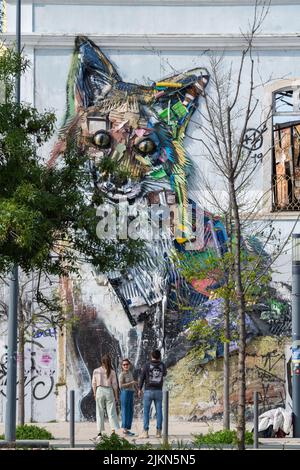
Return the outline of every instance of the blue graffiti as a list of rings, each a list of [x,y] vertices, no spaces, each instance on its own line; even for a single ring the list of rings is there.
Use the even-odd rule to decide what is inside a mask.
[[[33,338],[38,339],[36,338],[45,337],[53,337],[56,339],[57,339],[56,328],[49,328],[44,330],[38,329],[33,331]]]

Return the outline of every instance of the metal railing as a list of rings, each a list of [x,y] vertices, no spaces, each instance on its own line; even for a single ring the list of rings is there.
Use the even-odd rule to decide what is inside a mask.
[[[288,175],[276,175],[273,179],[273,205],[272,209],[277,212],[282,211],[300,211],[300,180],[294,178]]]

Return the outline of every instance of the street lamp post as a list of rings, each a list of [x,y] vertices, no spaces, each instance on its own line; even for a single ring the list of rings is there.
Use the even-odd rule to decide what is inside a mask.
[[[294,437],[300,438],[300,234],[293,234],[292,237],[292,365],[291,369],[292,373],[292,392],[293,414],[293,423]]]
[[[16,438],[16,405],[17,395],[16,391],[17,385],[17,342],[18,320],[18,266],[14,264],[12,271],[9,284],[10,294],[9,302],[8,331],[7,371],[6,404],[5,437],[6,441],[10,442],[14,442]],[[17,0],[16,5],[16,50],[19,55],[21,52],[21,0]],[[15,88],[16,103],[20,105],[20,82],[21,78],[19,73],[16,78],[16,90]]]
[[[11,275],[9,285],[10,293],[8,319],[8,340],[7,365],[6,408],[5,435],[5,440],[9,442],[15,441],[16,435],[16,399],[17,371],[17,320],[18,286],[18,267],[14,266]]]
[[[21,54],[21,0],[17,0],[16,5],[16,50],[19,55]],[[21,76],[18,72],[16,79],[16,100],[17,104],[20,104],[21,99],[20,92],[21,87],[20,84],[21,80]]]

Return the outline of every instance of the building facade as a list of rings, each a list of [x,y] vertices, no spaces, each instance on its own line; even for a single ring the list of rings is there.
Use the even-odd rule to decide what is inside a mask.
[[[244,44],[243,34],[254,13],[255,2],[250,0],[186,0],[110,0],[22,0],[22,41],[24,52],[31,60],[31,66],[22,80],[22,99],[32,104],[40,110],[53,109],[57,116],[57,127],[61,127],[66,109],[66,89],[76,37],[86,36],[102,50],[124,82],[148,86],[166,77],[182,74],[186,71],[200,68],[209,70],[211,56],[224,55],[224,67],[232,67],[234,82],[237,73]],[[149,288],[148,294],[134,279],[117,289],[113,279],[95,273],[86,265],[79,287],[73,280],[61,282],[64,296],[83,320],[79,333],[61,335],[44,329],[36,333],[42,341],[41,348],[28,350],[27,369],[34,362],[28,386],[34,389],[30,404],[26,408],[27,418],[35,421],[66,420],[68,412],[68,391],[74,387],[78,396],[77,419],[93,419],[90,379],[91,370],[103,352],[111,352],[113,357],[130,356],[137,367],[146,358],[141,352],[147,345],[168,348],[161,338],[168,337],[167,328],[176,330],[170,335],[169,348],[182,348],[182,353],[170,355],[170,366],[185,356],[184,345],[176,346],[175,337],[178,333],[171,320],[165,314],[169,292],[159,288],[162,283],[159,272],[156,287],[153,270],[149,280],[141,276]],[[264,133],[259,134],[256,158],[260,159],[253,176],[248,198],[254,201],[263,198],[264,203],[261,217],[271,222],[276,230],[281,229],[281,237],[284,241],[291,231],[300,230],[298,223],[300,204],[300,47],[299,28],[300,0],[273,1],[261,29],[256,35],[254,47],[256,94],[259,104],[252,118],[251,131],[256,131],[262,121],[266,122]],[[201,182],[201,175],[211,176],[211,170],[196,140],[201,126],[200,114],[194,113],[184,144],[187,148]],[[291,255],[289,243],[274,267],[274,286],[283,301],[290,302],[291,268]],[[15,40],[15,20],[16,6],[14,0],[3,2],[3,38],[10,42]],[[5,333],[0,342],[2,367],[0,406],[0,419],[4,417],[5,349]],[[43,150],[44,157],[49,155],[57,139],[57,134]],[[246,96],[249,83],[245,79],[240,86]],[[156,301],[149,300],[151,296],[158,296]],[[198,190],[195,185],[191,188],[194,193]],[[196,290],[198,297],[204,294]]]

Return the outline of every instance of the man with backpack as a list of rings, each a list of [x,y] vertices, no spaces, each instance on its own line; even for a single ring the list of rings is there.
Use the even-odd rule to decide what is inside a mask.
[[[149,427],[150,409],[153,400],[155,405],[157,422],[156,431],[156,437],[161,437],[162,431],[162,422],[163,418],[162,411],[162,395],[163,379],[167,373],[165,365],[161,360],[161,354],[159,350],[154,350],[151,354],[151,361],[144,366],[140,379],[139,386],[139,397],[142,397],[142,389],[144,385],[144,398],[143,402],[144,414],[144,432],[141,437],[145,438],[149,438]]]

